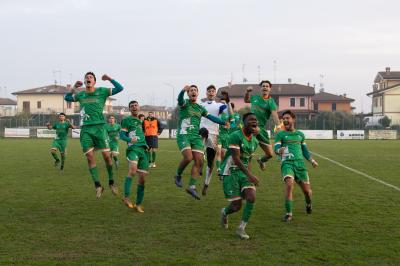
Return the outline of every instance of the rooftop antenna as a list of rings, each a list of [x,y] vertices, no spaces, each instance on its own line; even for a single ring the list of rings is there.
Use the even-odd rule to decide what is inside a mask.
[[[324,82],[323,84],[324,75],[322,74],[320,74],[319,78],[320,76],[320,92],[324,92]]]
[[[52,71],[53,73],[53,78],[55,79],[55,83],[57,86],[57,81],[56,74],[59,74],[59,81],[58,79],[60,86],[62,82],[61,83],[62,71],[60,70],[54,70]]]
[[[277,61],[275,60],[273,60],[273,69],[274,83],[273,81],[274,85],[276,83],[277,75]]]
[[[245,68],[246,64],[243,64],[242,67],[242,73],[243,83],[246,83],[247,81],[246,77],[245,76]]]

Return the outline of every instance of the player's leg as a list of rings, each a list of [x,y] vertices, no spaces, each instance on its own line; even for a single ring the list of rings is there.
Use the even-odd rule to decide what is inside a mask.
[[[293,195],[294,183],[294,179],[293,175],[287,174],[284,176],[285,188],[285,207],[286,213],[283,219],[283,221],[288,222],[292,220],[293,212],[292,213],[293,207]]]
[[[186,192],[196,199],[199,200],[200,198],[197,193],[196,186],[197,182],[199,178],[199,170],[203,160],[203,156],[204,154],[202,150],[203,149],[192,149],[192,155],[194,163],[193,163],[191,171],[191,175],[188,186],[186,189]]]
[[[96,125],[93,130],[96,130],[93,135],[95,148],[101,151],[102,152],[102,156],[105,163],[108,176],[109,184],[109,186],[111,190],[114,195],[118,195],[118,189],[116,185],[114,184],[113,171],[113,161],[110,154],[110,150],[109,137],[105,128],[103,125]]]
[[[155,168],[156,166],[156,162],[155,164],[156,160],[156,156],[157,148],[153,148],[152,157],[152,167]],[[157,137],[155,137],[155,142],[157,139]]]
[[[247,233],[245,231],[246,226],[250,218],[252,211],[253,210],[256,197],[256,191],[254,186],[249,184],[249,186],[243,188],[243,197],[246,201],[246,204],[243,210],[243,212],[241,222],[237,230],[236,229],[237,236],[238,234],[241,239],[248,239],[249,237]]]
[[[67,141],[62,141],[60,144],[60,151],[61,161],[60,170],[63,170],[64,168],[66,156],[66,151]]]
[[[96,190],[96,197],[99,198],[102,196],[104,189],[101,184],[100,181],[97,167],[94,154],[94,143],[92,137],[91,133],[90,135],[91,129],[90,125],[87,127],[83,127],[81,128],[80,139],[81,146],[86,157],[90,174],[94,183]]]
[[[128,173],[126,177],[125,176],[124,187],[124,196],[123,201],[126,206],[132,209],[136,207],[134,205],[129,198],[131,193],[132,179],[135,175],[137,171],[138,160],[138,156],[135,152],[131,150],[127,150],[126,155],[127,155],[128,167]]]
[[[228,201],[229,205],[221,209],[221,227],[226,228],[228,228],[228,215],[229,215],[240,210],[242,206],[242,199],[240,190],[240,186],[238,182],[237,176],[237,172],[233,171],[232,170],[230,175],[224,176],[223,181],[223,189],[225,197]]]
[[[207,147],[206,150],[207,166],[206,171],[206,175],[202,191],[202,195],[204,195],[204,197],[207,193],[207,190],[211,180],[212,172],[215,159],[217,153],[213,148],[209,147]],[[202,164],[203,164],[204,157],[202,160]],[[201,166],[201,165],[199,166],[200,168]]]
[[[137,168],[138,176],[137,193],[136,197],[135,208],[137,212],[141,213],[145,212],[144,211],[142,204],[144,198],[145,184],[145,176],[148,174],[149,164],[146,150],[144,149],[139,150],[139,148],[137,152],[139,158],[138,165],[137,164],[138,170]]]
[[[109,186],[111,190],[114,195],[118,195],[118,189],[116,185],[115,184],[113,176],[113,162],[111,156],[111,154],[109,150],[103,150],[102,153],[103,159],[105,163],[107,171],[109,182]]]
[[[299,184],[301,188],[305,198],[306,212],[309,214],[313,213],[312,212],[312,192],[311,188],[310,183],[307,183],[300,181]]]
[[[54,159],[54,166],[57,167],[60,162],[60,160],[57,154],[58,149],[59,151],[59,146],[57,140],[53,140],[53,141],[50,151],[51,154]]]
[[[190,144],[190,141],[186,135],[178,135],[177,137],[177,141],[178,147],[181,152],[182,156],[182,159],[179,164],[176,173],[175,178],[174,176],[176,186],[181,187],[182,187],[182,178],[181,176],[183,172],[187,166],[193,159],[192,152]]]
[[[306,212],[309,214],[313,213],[312,212],[312,204],[311,200],[312,194],[308,172],[305,165],[304,161],[295,164],[295,176],[297,179],[298,183],[301,188],[305,198]]]
[[[259,141],[260,146],[264,153],[264,156],[263,156],[256,160],[259,164],[262,171],[263,169],[263,172],[266,168],[266,163],[271,157],[272,159],[273,153],[272,147],[270,144],[269,135],[267,131],[263,128],[261,128],[260,132],[257,136],[257,138]]]

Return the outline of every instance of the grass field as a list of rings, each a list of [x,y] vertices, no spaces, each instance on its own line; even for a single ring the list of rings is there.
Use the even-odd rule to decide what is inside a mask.
[[[315,170],[309,166],[314,198],[314,213],[308,216],[304,210],[304,203],[299,187],[295,188],[294,220],[288,224],[281,222],[283,214],[283,185],[279,175],[279,165],[275,158],[270,162],[267,171],[262,173],[254,167],[256,173],[262,180],[257,192],[256,205],[246,231],[252,239],[243,242],[234,235],[234,231],[240,220],[241,213],[230,216],[230,229],[224,230],[219,227],[219,211],[225,204],[220,182],[214,175],[208,196],[197,202],[175,186],[172,179],[180,157],[174,141],[161,141],[156,167],[147,178],[144,206],[145,214],[139,214],[127,209],[122,203],[120,197],[114,197],[108,189],[101,199],[96,199],[94,189],[78,141],[70,139],[65,171],[61,173],[53,167],[53,162],[48,152],[52,140],[28,140],[0,139],[0,149],[2,153],[0,164],[0,264],[112,264],[116,265],[139,264],[187,264],[205,265],[218,264],[243,265],[311,264],[333,264],[398,265],[400,257],[400,230],[399,226],[400,192],[317,157],[320,167]],[[400,141],[308,141],[309,147],[313,151],[400,188]],[[121,192],[127,165],[123,159],[118,174],[117,182]],[[98,158],[103,184],[106,180],[104,163]],[[187,168],[184,181],[187,185],[189,172]]]

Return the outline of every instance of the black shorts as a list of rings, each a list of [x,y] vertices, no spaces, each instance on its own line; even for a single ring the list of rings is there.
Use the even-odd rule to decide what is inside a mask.
[[[150,149],[151,148],[158,148],[158,136],[146,136],[145,138],[146,142]]]

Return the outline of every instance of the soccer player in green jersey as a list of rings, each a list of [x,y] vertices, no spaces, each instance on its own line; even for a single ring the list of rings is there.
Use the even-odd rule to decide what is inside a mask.
[[[54,166],[55,165],[56,167],[60,163],[60,159],[58,158],[57,151],[61,152],[60,153],[61,159],[61,163],[60,170],[64,169],[66,151],[68,134],[69,128],[74,129],[75,127],[71,124],[69,120],[66,120],[66,118],[65,113],[60,113],[58,116],[59,121],[52,126],[51,126],[50,122],[46,125],[48,129],[55,129],[56,131],[56,136],[52,144],[51,151],[50,149],[51,154],[55,160]]]
[[[145,177],[148,173],[149,163],[147,152],[148,147],[145,138],[142,125],[143,121],[139,119],[139,105],[137,101],[131,101],[129,104],[130,116],[124,118],[121,123],[120,138],[127,142],[128,146],[126,152],[127,159],[129,163],[128,173],[125,179],[124,188],[124,198],[123,200],[124,204],[130,208],[136,209],[137,212],[142,213],[144,212],[142,204],[144,196],[145,182]],[[137,172],[138,174],[137,195],[135,204],[133,204],[129,198],[131,191],[132,179]]]
[[[245,228],[249,220],[254,204],[256,196],[256,189],[255,187],[259,182],[258,178],[250,171],[250,161],[259,143],[255,135],[259,133],[258,122],[255,113],[248,113],[243,116],[244,126],[242,130],[237,130],[229,135],[229,149],[225,156],[224,160],[221,166],[221,171],[220,173],[223,177],[223,188],[226,199],[231,203],[221,210],[221,226],[224,228],[228,228],[228,215],[239,211],[242,206],[242,199],[246,200],[246,204],[242,216],[241,222],[235,233],[242,239],[248,239],[249,237],[245,231]]]
[[[199,128],[201,117],[205,117],[214,122],[222,125],[226,124],[221,119],[208,113],[204,107],[197,103],[198,89],[196,85],[189,86],[185,86],[179,94],[178,99],[179,117],[177,133],[177,143],[180,151],[181,151],[183,158],[179,164],[175,177],[175,185],[182,188],[182,179],[181,175],[188,164],[192,161],[194,161],[191,171],[191,176],[188,187],[186,188],[186,192],[199,201],[200,198],[197,193],[196,188],[196,184],[199,177],[199,171],[203,162],[204,150],[204,146],[201,138],[199,134]],[[189,99],[184,99],[184,94],[187,93]]]
[[[119,162],[118,158],[119,152],[119,146],[118,142],[119,136],[119,131],[121,130],[121,126],[117,123],[115,121],[115,117],[111,115],[108,119],[108,124],[106,124],[106,130],[108,134],[109,138],[110,152],[111,157],[114,161],[116,167],[118,170]]]
[[[257,139],[259,140],[260,146],[264,152],[264,156],[258,159],[257,162],[259,163],[261,170],[265,170],[266,166],[266,162],[272,157],[273,153],[272,147],[270,143],[269,134],[265,128],[267,120],[272,116],[272,118],[276,126],[279,125],[279,119],[277,111],[277,106],[274,100],[270,95],[272,84],[268,80],[264,80],[259,83],[261,90],[261,95],[254,95],[250,96],[250,92],[254,89],[252,87],[248,87],[245,94],[244,99],[245,103],[251,103],[251,112],[256,114],[260,129],[260,134],[257,135]]]
[[[318,166],[318,164],[312,157],[305,142],[305,137],[303,133],[295,129],[295,114],[289,110],[284,112],[283,113],[283,122],[285,129],[277,133],[275,137],[275,143],[274,147],[275,153],[281,157],[281,169],[282,177],[285,183],[285,204],[286,214],[283,220],[287,222],[291,221],[292,219],[293,194],[294,182],[298,183],[302,190],[305,197],[306,207],[306,212],[311,215],[312,209],[311,199],[312,191],[310,185],[309,177],[304,160],[305,157],[310,162],[314,168]]]
[[[117,186],[114,184],[113,173],[113,163],[110,154],[109,140],[107,132],[104,125],[106,123],[103,115],[103,111],[106,100],[109,96],[114,95],[122,91],[123,87],[115,80],[105,74],[102,76],[102,80],[111,82],[114,87],[115,88],[95,87],[96,79],[94,72],[87,72],[84,77],[84,81],[86,89],[78,92],[76,90],[84,84],[80,81],[77,81],[71,91],[64,96],[65,100],[71,102],[79,102],[80,108],[80,122],[81,128],[80,137],[80,141],[83,151],[86,156],[88,163],[89,171],[94,183],[96,190],[96,197],[100,198],[104,191],[104,187],[100,184],[99,176],[94,154],[94,150],[100,150],[106,165],[109,181],[109,186],[113,194],[117,196],[118,192]]]

